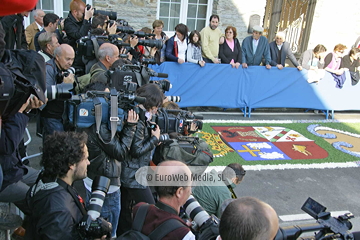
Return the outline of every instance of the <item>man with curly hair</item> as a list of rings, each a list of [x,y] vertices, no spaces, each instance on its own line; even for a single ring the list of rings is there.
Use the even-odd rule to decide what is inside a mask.
[[[66,132],[56,132],[46,137],[43,148],[43,153],[41,163],[44,169],[38,181],[30,189],[27,195],[27,201],[31,210],[30,222],[26,230],[25,239],[78,239],[77,225],[86,213],[82,200],[72,186],[74,181],[84,179],[87,175],[87,167],[90,163],[88,159],[88,150],[86,145],[87,137],[86,133]]]

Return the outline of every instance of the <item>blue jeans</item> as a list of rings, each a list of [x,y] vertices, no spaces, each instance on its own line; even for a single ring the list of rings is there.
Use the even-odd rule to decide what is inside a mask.
[[[42,132],[43,136],[42,136],[44,141],[45,139],[45,137],[54,133],[54,131],[63,132],[64,130],[63,122],[62,119],[51,118],[47,118],[41,117],[42,124],[43,128]]]
[[[106,195],[104,202],[102,207],[100,216],[105,219],[112,224],[112,238],[116,238],[116,232],[118,224],[120,213],[121,208],[120,201],[120,189],[116,190],[118,191]],[[86,191],[86,205],[88,208],[91,196],[91,192],[87,190]]]

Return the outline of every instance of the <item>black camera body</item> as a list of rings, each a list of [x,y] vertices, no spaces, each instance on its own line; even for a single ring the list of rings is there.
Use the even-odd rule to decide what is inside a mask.
[[[117,13],[113,11],[111,11],[97,10],[95,7],[94,9],[94,15],[104,15],[108,16],[110,20],[116,20],[117,18]],[[87,4],[86,7],[88,11],[91,7],[91,5]]]
[[[112,225],[101,217],[99,217],[104,200],[110,186],[110,179],[106,177],[102,176],[96,176],[93,181],[92,188],[92,192],[87,214],[83,219],[78,225],[78,230],[82,239],[93,239],[100,238],[105,235],[109,238],[111,237]]]
[[[298,239],[301,234],[307,232],[314,232],[319,231],[315,235],[315,239],[354,239],[353,234],[348,230],[352,230],[352,223],[348,220],[355,217],[352,214],[348,213],[340,216],[337,218],[331,216],[330,212],[326,212],[326,207],[317,202],[313,199],[309,197],[303,205],[301,209],[317,220],[317,224],[309,224],[301,226],[296,226],[280,228],[274,240],[294,240]]]
[[[95,220],[92,220],[90,216],[86,214],[86,219],[82,221],[79,225],[78,230],[81,236],[85,239],[94,239],[99,238],[99,240],[102,236],[106,235],[110,238],[109,233],[111,233],[112,229],[112,225],[104,219],[100,217]]]
[[[183,206],[188,217],[189,217],[193,220],[192,225],[192,229],[199,232],[198,240],[215,240],[219,234],[219,219],[215,216],[214,215],[210,216],[202,207],[195,198],[191,195],[190,195],[188,199],[184,205]]]
[[[187,132],[192,122],[195,122],[199,130],[201,130],[203,125],[202,121],[199,119],[203,119],[203,117],[199,115],[195,115],[188,111],[179,109],[173,110],[166,109],[162,108],[158,108],[158,112],[153,118],[153,122],[156,122],[160,128],[160,132],[163,133],[170,133],[175,132],[179,133],[183,135],[187,135]]]

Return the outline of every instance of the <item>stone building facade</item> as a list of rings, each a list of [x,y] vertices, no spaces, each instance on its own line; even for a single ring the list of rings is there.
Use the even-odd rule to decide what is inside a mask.
[[[305,49],[313,48],[319,43],[324,44],[330,51],[338,43],[343,43],[350,48],[360,34],[360,17],[357,0],[348,0],[340,2],[335,0],[313,0],[315,4],[312,21],[307,43]],[[206,24],[208,24],[208,18],[212,13],[220,15],[220,23],[219,27],[223,32],[227,26],[231,25],[236,27],[238,32],[238,37],[240,42],[247,36],[249,36],[248,31],[251,16],[255,14],[259,16],[260,20],[260,25],[264,25],[264,17],[266,8],[269,0],[255,0],[251,1],[245,0],[190,0],[186,2],[196,1],[200,3],[204,2],[208,2],[208,8],[212,11],[206,15]],[[107,10],[117,11],[119,18],[126,19],[135,29],[139,29],[143,27],[151,27],[152,22],[159,17],[160,5],[165,2],[171,2],[168,0],[93,0],[93,5],[97,8]],[[282,4],[291,3],[296,0],[281,0]],[[310,2],[311,0],[300,0],[303,2]],[[177,2],[182,2],[185,0],[177,0]],[[172,35],[175,32],[167,32]]]

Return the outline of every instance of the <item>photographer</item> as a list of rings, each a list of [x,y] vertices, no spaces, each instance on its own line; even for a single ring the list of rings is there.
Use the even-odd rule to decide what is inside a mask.
[[[60,45],[57,38],[56,33],[44,32],[39,35],[38,42],[41,50],[37,52],[44,58],[45,62],[46,62],[53,58],[54,56],[54,51],[57,47],[61,46]]]
[[[130,210],[131,201],[135,201],[135,203],[144,202],[152,204],[155,202],[151,191],[149,187],[139,184],[135,179],[135,174],[138,169],[144,166],[148,166],[152,156],[152,152],[159,143],[160,133],[160,129],[156,124],[149,122],[153,114],[156,114],[157,110],[161,105],[163,100],[163,94],[159,87],[155,84],[145,84],[136,90],[136,96],[146,98],[145,104],[138,104],[139,112],[139,117],[140,121],[138,121],[135,135],[131,146],[129,158],[122,162],[121,181],[122,184],[121,189],[122,196],[121,203],[122,209],[117,233],[120,235],[131,228],[131,208]]]
[[[116,231],[120,214],[120,187],[121,161],[125,160],[131,145],[135,133],[138,116],[133,110],[129,110],[128,113],[127,122],[121,132],[117,132],[113,139],[111,139],[111,132],[107,123],[102,123],[100,127],[100,131],[98,134],[97,132],[95,124],[89,128],[85,129],[85,131],[88,135],[87,145],[89,150],[89,159],[91,163],[88,169],[88,177],[84,179],[84,181],[87,191],[87,203],[89,202],[91,195],[91,188],[93,180],[96,176],[104,176],[110,179],[110,188],[107,195],[106,195],[100,216],[107,219],[112,225],[112,237],[116,237]],[[106,86],[102,83],[96,82],[88,85],[86,90],[106,91]],[[102,172],[98,170],[102,168]]]
[[[101,36],[105,35],[114,34],[116,33],[117,25],[115,22],[111,25],[108,16],[99,14],[99,15],[94,16],[92,20],[90,34],[96,36]]]
[[[99,60],[98,62],[91,67],[90,72],[91,78],[91,82],[98,82],[107,83],[107,79],[104,73],[108,70],[109,70],[112,65],[115,61],[119,59],[119,51],[118,47],[113,44],[109,43],[103,43],[100,47],[98,52]]]
[[[58,40],[59,44],[64,44],[62,36],[57,27],[58,27],[59,16],[53,13],[48,13],[44,16],[43,20],[44,22],[44,26],[43,30],[35,34],[34,41],[36,51],[42,50],[41,49],[38,40],[40,34],[45,33],[43,32],[55,33]]]
[[[49,86],[58,84],[63,83],[74,83],[74,74],[67,72],[72,65],[74,60],[74,51],[70,45],[66,44],[63,44],[54,50],[54,58],[50,60],[46,63],[46,84],[49,88]],[[64,100],[55,99],[48,101],[47,105],[41,112],[41,119],[43,126],[43,139],[47,135],[51,134],[55,131],[64,131],[64,127],[62,117],[64,110]]]
[[[220,218],[221,212],[221,206],[224,201],[231,198],[236,199],[236,196],[233,190],[236,186],[240,184],[244,177],[246,173],[241,164],[235,163],[230,163],[221,174],[224,184],[222,185],[212,186],[205,182],[201,182],[193,188],[193,195],[200,204],[210,215],[214,215]],[[214,168],[210,173],[215,179],[219,174]]]
[[[176,229],[166,235],[162,240],[177,240],[186,239],[188,240],[195,239],[195,236],[188,225],[178,216],[180,212],[180,207],[182,207],[188,199],[191,194],[191,171],[185,164],[179,161],[165,161],[158,166],[156,174],[159,176],[174,175],[180,175],[182,176],[187,175],[189,180],[188,182],[184,182],[184,186],[179,186],[179,184],[174,182],[174,186],[169,186],[170,184],[161,187],[162,183],[158,183],[154,188],[159,196],[159,201],[154,205],[150,205],[149,209],[145,218],[145,221],[141,232],[146,235],[148,235],[155,229],[169,219],[176,219],[183,226]],[[138,210],[144,203],[139,203],[133,208],[133,213],[135,219]]]
[[[44,169],[40,178],[31,188],[27,194],[27,201],[31,210],[30,221],[30,225],[26,229],[25,239],[79,239],[79,234],[76,228],[78,224],[87,213],[83,205],[82,199],[71,185],[74,181],[84,179],[87,175],[87,167],[90,163],[88,159],[88,150],[86,145],[87,137],[85,133],[67,132],[57,132],[46,137],[43,148],[43,153],[41,163]]]
[[[73,47],[74,50],[77,54],[77,46],[76,41],[83,37],[87,35],[91,27],[90,19],[93,17],[93,12],[94,12],[93,8],[87,9],[85,3],[80,0],[72,0],[70,4],[70,12],[68,16],[64,22],[64,30],[67,34],[68,40],[69,45]],[[84,65],[82,61],[82,56],[76,54],[76,58],[74,62],[74,68],[84,71]]]
[[[279,228],[278,217],[274,209],[266,203],[258,199],[251,197],[242,197],[231,202],[226,208],[221,217],[219,229],[221,239],[224,240],[243,239],[250,240],[256,240],[260,239],[265,240],[273,240],[277,233]]]

